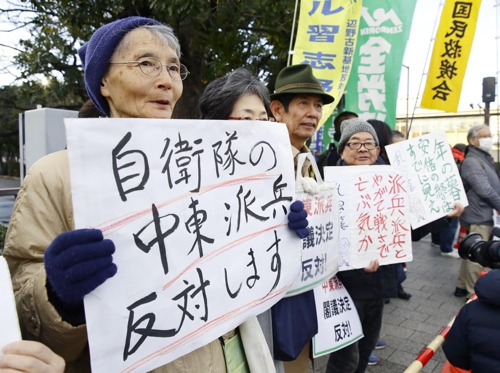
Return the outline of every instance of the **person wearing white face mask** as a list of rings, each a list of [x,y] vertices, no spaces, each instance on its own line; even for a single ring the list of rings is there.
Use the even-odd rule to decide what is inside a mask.
[[[500,212],[500,181],[497,175],[493,159],[489,152],[493,144],[489,127],[485,125],[477,125],[470,128],[467,138],[469,145],[466,150],[466,156],[462,164],[460,172],[469,203],[460,218],[461,227],[471,232],[479,233],[485,241],[489,240],[493,224],[493,210]],[[467,260],[462,260],[461,267],[456,290],[454,295],[458,297],[471,296],[474,292],[474,285],[484,267]]]
[[[478,138],[479,144],[478,148],[481,150],[483,150],[485,152],[489,152],[491,149],[493,145],[493,141],[490,133],[489,137]]]

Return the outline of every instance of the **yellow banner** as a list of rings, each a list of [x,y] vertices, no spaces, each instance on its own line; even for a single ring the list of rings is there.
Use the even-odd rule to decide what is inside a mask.
[[[447,0],[442,13],[439,28],[437,32],[425,88],[422,98],[421,107],[431,109],[442,110],[448,112],[457,112],[463,81],[474,36],[479,9],[481,4],[481,0],[460,1],[456,0]]]
[[[293,57],[292,64],[310,64],[316,77],[322,85],[325,91],[333,96],[336,100],[331,104],[324,106],[322,119],[318,127],[319,129],[332,113],[339,102],[349,78],[355,50],[362,4],[362,0],[301,0],[299,23]]]

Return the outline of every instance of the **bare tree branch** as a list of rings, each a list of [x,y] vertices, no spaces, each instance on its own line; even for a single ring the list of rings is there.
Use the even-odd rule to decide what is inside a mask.
[[[0,30],[0,32],[11,32],[21,29],[25,28],[32,22],[26,22],[22,24],[21,24],[18,26],[14,28],[7,30]]]
[[[20,13],[28,12],[35,13],[36,15],[37,11],[29,8],[9,8],[11,9],[0,8],[0,11],[6,15],[9,13],[19,12]]]

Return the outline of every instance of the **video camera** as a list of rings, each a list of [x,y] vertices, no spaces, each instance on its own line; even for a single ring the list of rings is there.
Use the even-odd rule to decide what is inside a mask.
[[[481,265],[487,267],[494,269],[500,269],[500,240],[496,240],[484,241],[479,233],[469,233],[460,244],[458,250],[459,254],[462,259],[468,259]],[[494,227],[492,231],[493,236],[500,238],[500,228]]]

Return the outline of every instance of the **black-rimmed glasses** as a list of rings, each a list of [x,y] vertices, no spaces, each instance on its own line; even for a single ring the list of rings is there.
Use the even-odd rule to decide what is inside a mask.
[[[182,64],[162,64],[161,61],[154,57],[147,57],[139,59],[138,61],[110,62],[110,64],[133,64],[138,65],[142,73],[149,76],[158,76],[161,72],[164,65],[169,75],[173,80],[180,81],[184,80],[188,76],[189,72],[186,67]]]
[[[366,150],[374,150],[378,145],[374,142],[363,142],[365,143],[357,142],[351,142],[346,144],[351,150],[357,150],[361,149],[362,146],[364,146]]]

